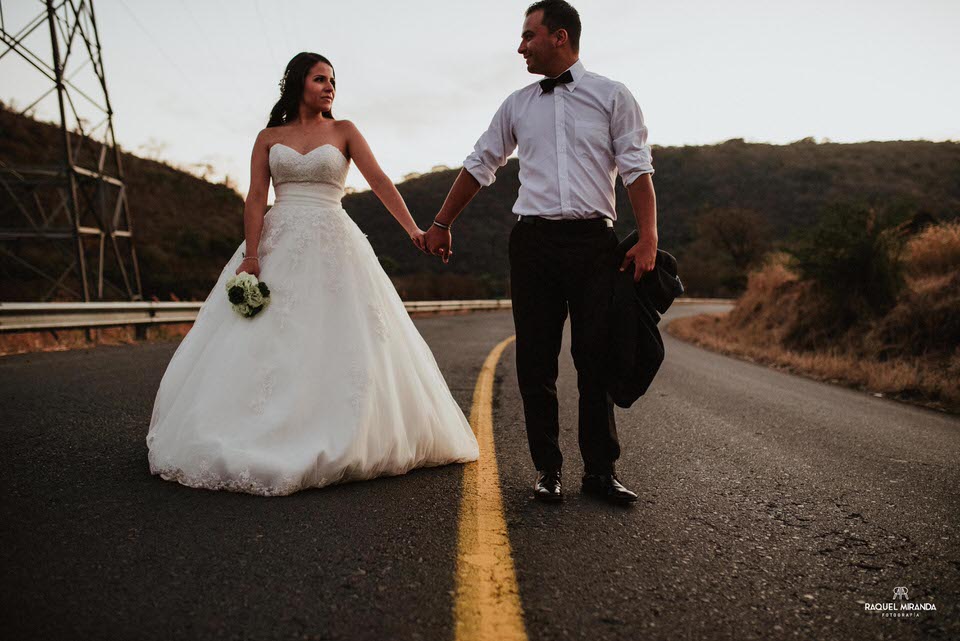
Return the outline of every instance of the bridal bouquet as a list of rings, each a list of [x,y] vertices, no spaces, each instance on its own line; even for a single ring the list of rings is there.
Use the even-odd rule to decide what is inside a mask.
[[[227,280],[226,287],[229,300],[234,311],[246,318],[252,318],[268,306],[270,300],[270,291],[266,284],[258,280],[256,276],[245,272],[241,272]]]

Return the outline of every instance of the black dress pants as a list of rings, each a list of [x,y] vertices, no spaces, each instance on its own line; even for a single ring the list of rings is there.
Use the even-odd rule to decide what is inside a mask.
[[[509,242],[510,276],[513,314],[515,323],[517,371],[529,445],[535,467],[539,470],[562,467],[563,458],[559,446],[559,423],[556,384],[563,329],[569,309],[571,323],[572,355],[576,369],[579,394],[578,441],[586,473],[614,473],[614,464],[620,453],[612,402],[603,383],[603,359],[609,301],[615,267],[610,261],[619,242],[615,231],[600,220],[539,221],[535,223],[517,222],[512,229]]]

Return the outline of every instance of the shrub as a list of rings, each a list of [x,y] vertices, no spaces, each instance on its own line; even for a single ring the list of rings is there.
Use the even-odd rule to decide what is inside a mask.
[[[920,276],[945,275],[960,270],[960,220],[936,225],[932,225],[927,227],[908,241],[904,255],[904,261],[907,272],[911,275]]]
[[[788,251],[793,256],[792,265],[802,279],[812,281],[831,313],[836,316],[839,330],[852,325],[866,315],[871,316],[884,313],[892,307],[903,284],[901,260],[902,242],[896,234],[886,232],[896,222],[880,215],[873,209],[861,206],[835,205],[826,209],[814,226],[798,234]]]

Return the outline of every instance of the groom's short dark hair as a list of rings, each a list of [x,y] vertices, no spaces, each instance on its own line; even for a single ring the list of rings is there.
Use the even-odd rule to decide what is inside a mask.
[[[563,27],[567,32],[572,50],[578,53],[581,30],[581,24],[579,15],[576,9],[564,0],[541,0],[529,6],[524,16],[528,16],[539,10],[543,11],[542,23],[552,33]]]

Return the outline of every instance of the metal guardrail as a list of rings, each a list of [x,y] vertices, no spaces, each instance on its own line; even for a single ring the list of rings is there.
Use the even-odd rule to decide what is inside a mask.
[[[408,312],[429,312],[452,311],[465,311],[511,309],[513,302],[509,299],[477,299],[471,300],[405,301],[404,304]]]
[[[133,325],[147,325],[194,322],[203,302],[92,302],[88,303],[0,303],[0,332],[35,331],[65,329],[98,328]],[[404,303],[408,312],[430,312],[511,309],[510,299],[492,300],[412,301]]]
[[[0,332],[29,331],[88,328],[100,328],[114,326],[194,322],[202,304],[197,302],[92,302],[88,303],[0,303]]]
[[[0,303],[0,332],[36,331],[66,329],[98,328],[133,325],[147,325],[194,322],[203,302],[92,302],[88,303]],[[450,311],[466,311],[510,309],[512,304],[510,299],[480,300],[409,301],[404,303],[407,312],[432,313]],[[673,304],[719,304],[733,302],[727,299],[703,299],[679,298]]]

